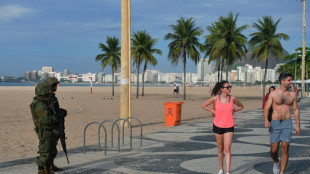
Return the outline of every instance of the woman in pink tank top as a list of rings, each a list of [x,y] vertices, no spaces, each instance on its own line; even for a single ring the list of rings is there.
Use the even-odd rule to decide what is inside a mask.
[[[215,116],[213,123],[213,130],[217,142],[218,152],[218,157],[220,169],[219,174],[224,174],[223,164],[224,150],[225,152],[226,174],[229,174],[230,167],[231,161],[231,147],[233,138],[235,121],[234,123],[233,113],[242,110],[243,106],[241,102],[236,98],[230,95],[232,86],[231,87],[228,81],[223,81],[217,83],[213,89],[211,95],[212,97],[210,99],[203,103],[202,107],[206,110],[214,114]],[[211,104],[215,105],[215,110],[211,107],[208,106],[213,105]],[[234,108],[234,106],[235,105],[238,107]]]

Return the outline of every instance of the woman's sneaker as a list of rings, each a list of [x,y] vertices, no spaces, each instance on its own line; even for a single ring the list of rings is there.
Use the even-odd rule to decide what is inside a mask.
[[[224,172],[225,171],[221,170],[217,173],[220,174],[224,174]]]
[[[280,170],[279,166],[280,162],[280,160],[278,163],[274,163],[273,170],[273,174],[279,174]]]

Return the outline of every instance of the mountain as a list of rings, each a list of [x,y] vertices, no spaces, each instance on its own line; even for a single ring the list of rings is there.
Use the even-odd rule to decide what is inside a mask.
[[[242,65],[249,64],[253,66],[253,68],[257,66],[260,66],[263,70],[265,67],[266,61],[263,61],[259,62],[256,58],[252,59],[251,57],[253,52],[253,50],[248,50],[248,53],[246,55],[246,59],[243,59],[240,61],[235,62],[234,64],[240,64]],[[276,56],[271,56],[268,60],[268,69],[274,69],[276,65],[276,64],[283,63],[284,63],[283,58],[284,57],[290,54],[285,50],[284,50],[282,54],[283,56],[277,60],[275,57]]]

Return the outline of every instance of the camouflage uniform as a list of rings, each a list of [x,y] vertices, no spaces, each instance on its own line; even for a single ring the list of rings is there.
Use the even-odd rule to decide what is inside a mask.
[[[55,115],[52,114],[48,106],[48,95],[49,89],[47,85],[43,83],[38,83],[35,88],[35,92],[36,96],[33,99],[33,101],[30,106],[35,127],[35,132],[37,133],[39,140],[39,152],[38,150],[39,155],[36,162],[39,169],[38,173],[50,173],[49,168],[53,161],[52,155],[58,152],[53,148],[55,140],[57,141],[55,134],[57,130],[57,126],[58,122]],[[44,172],[43,170],[44,167]]]
[[[64,119],[60,119],[63,118],[67,115],[67,111],[66,110],[59,107],[59,103],[57,97],[56,97],[54,92],[51,92],[50,91],[49,95],[48,99],[49,107],[54,115],[59,119],[58,122],[61,123],[59,122]],[[56,158],[57,152],[57,142],[59,138],[58,134],[54,135],[57,137],[55,141],[53,143],[53,149],[55,149],[51,155],[52,161],[52,166],[54,171],[62,171],[62,169],[55,166],[54,163],[54,159]],[[49,77],[43,82],[51,89],[49,90],[52,91],[52,86],[55,85],[59,84],[59,81],[54,77]]]

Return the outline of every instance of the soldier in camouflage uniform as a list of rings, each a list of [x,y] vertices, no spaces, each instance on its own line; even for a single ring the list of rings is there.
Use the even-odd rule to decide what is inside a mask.
[[[55,115],[52,114],[48,106],[49,87],[43,83],[38,83],[35,88],[35,96],[30,106],[33,120],[35,127],[35,131],[39,139],[39,152],[38,150],[39,155],[36,162],[38,166],[38,174],[51,174],[50,167],[52,164],[52,154],[54,154],[53,143],[55,141],[57,141],[57,137],[55,135],[57,128],[58,121]]]
[[[59,103],[57,98],[55,95],[56,89],[57,91],[57,86],[59,83],[59,81],[54,77],[48,77],[44,82],[49,88],[50,86],[49,95],[49,107],[54,115],[58,118],[59,123],[60,125],[60,120],[63,120],[64,122],[64,118],[67,114],[67,112],[66,110],[59,107]],[[59,138],[58,134],[57,136],[57,140],[54,142],[53,143],[53,152],[56,152],[52,154],[52,165],[50,166],[50,170],[53,171],[62,171],[62,168],[59,168],[54,165],[54,160],[57,154],[57,142]]]

